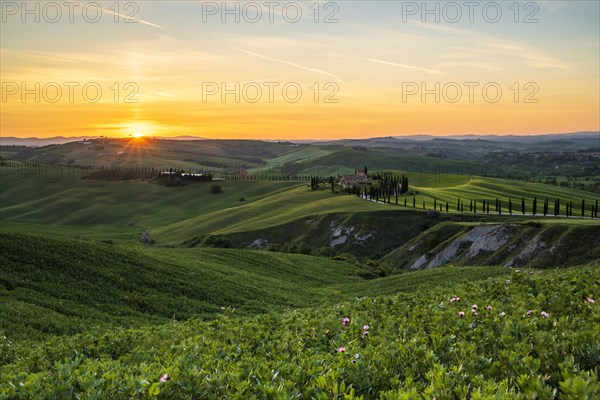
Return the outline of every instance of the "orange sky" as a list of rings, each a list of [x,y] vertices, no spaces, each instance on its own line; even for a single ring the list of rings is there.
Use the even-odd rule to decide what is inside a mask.
[[[507,8],[504,19],[493,24],[481,19],[473,22],[423,21],[418,14],[404,20],[403,10],[391,2],[339,2],[335,24],[315,23],[309,13],[298,23],[289,23],[282,14],[275,13],[272,22],[222,21],[217,14],[203,23],[203,6],[192,2],[170,3],[157,1],[141,3],[136,13],[137,23],[115,23],[122,15],[106,14],[104,20],[91,24],[76,13],[74,23],[64,19],[55,24],[30,20],[23,23],[13,9],[2,27],[1,61],[2,103],[0,127],[3,136],[30,137],[72,136],[191,135],[214,138],[303,139],[366,137],[411,134],[535,134],[600,130],[600,98],[598,20],[598,2],[551,2],[553,7],[541,6],[535,14],[538,24],[515,23]],[[498,88],[503,93],[495,99]]]

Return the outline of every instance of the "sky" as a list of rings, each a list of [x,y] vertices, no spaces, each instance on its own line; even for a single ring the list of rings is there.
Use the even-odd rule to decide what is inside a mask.
[[[84,136],[172,136],[189,135],[210,138],[299,139],[358,138],[420,134],[540,134],[600,130],[600,1],[481,2],[339,1],[62,1],[3,1],[0,31],[1,135],[23,137]]]

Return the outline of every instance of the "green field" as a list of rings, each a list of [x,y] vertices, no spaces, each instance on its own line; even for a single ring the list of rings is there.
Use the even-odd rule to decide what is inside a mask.
[[[512,197],[514,218],[520,215],[520,196],[526,197],[526,212],[530,213],[533,196],[538,196],[538,216],[542,211],[543,199],[549,198],[552,217],[554,198],[561,198],[561,216],[567,201],[573,201],[573,217],[581,216],[581,198],[586,199],[586,216],[599,196],[586,192],[549,185],[492,178],[470,179],[464,176],[420,173],[408,174],[411,189],[408,194],[400,197],[396,208],[394,197],[391,205],[381,205],[352,196],[331,193],[327,184],[320,191],[310,191],[305,184],[293,181],[233,181],[215,182],[222,187],[222,193],[215,195],[210,192],[210,183],[195,183],[183,186],[169,187],[139,180],[113,181],[86,178],[88,171],[64,167],[2,167],[2,189],[0,193],[0,218],[2,226],[24,231],[36,230],[48,233],[59,233],[67,236],[117,240],[136,240],[141,232],[148,230],[157,243],[181,243],[199,235],[236,233],[278,227],[301,219],[324,214],[403,210],[404,198],[410,210],[414,196],[417,211],[432,209],[436,198],[438,207],[448,200],[450,212],[455,212],[458,197],[464,202],[467,214],[470,199],[477,201],[480,215],[482,200],[492,201],[491,213],[494,214],[494,202],[497,197],[502,201],[504,217],[508,212],[508,199]]]
[[[535,398],[594,399],[599,395],[598,369],[600,353],[600,308],[590,300],[600,298],[600,277],[595,266],[552,271],[446,268],[371,281],[365,285],[358,283],[340,285],[339,304],[245,316],[229,308],[210,321],[173,322],[134,329],[113,329],[103,332],[101,328],[76,335],[36,341],[0,338],[0,396],[17,399],[46,397],[59,398],[257,398],[374,399],[469,398],[528,399]],[[478,305],[477,314],[471,312],[472,304]],[[459,302],[450,301],[455,296],[461,297]]]
[[[78,143],[42,148],[2,149],[2,154],[40,165],[0,164],[0,399],[186,398],[227,399],[532,399],[595,399],[599,397],[600,329],[599,219],[590,219],[589,209],[600,197],[593,193],[549,185],[474,174],[490,167],[474,159],[450,159],[397,148],[232,141],[135,141],[119,140],[98,148]],[[307,175],[326,177],[365,168],[370,170],[408,175],[410,192],[383,205],[323,184],[311,191]],[[52,165],[61,163],[195,169],[230,178],[211,182],[186,182],[150,175],[112,180],[89,169]],[[463,236],[500,227],[511,236],[496,248],[497,237],[480,236],[474,254]],[[429,270],[406,272],[423,256],[427,261],[448,253],[446,261]],[[538,199],[537,216],[521,215],[521,198],[525,196],[528,215],[534,195]],[[564,204],[573,201],[573,217],[564,218]],[[554,199],[561,198],[561,217],[554,217]],[[549,216],[541,217],[544,199],[550,200]],[[490,214],[482,214],[482,200],[491,201]],[[495,198],[502,200],[502,215],[494,211]],[[465,213],[456,213],[458,197],[464,202]],[[468,210],[469,201],[478,201],[477,213]],[[586,203],[586,218],[580,218],[582,198]],[[140,234],[147,231],[151,240],[141,243]],[[445,206],[442,212],[432,212],[434,203]],[[508,198],[513,200],[513,215],[508,215]],[[221,192],[213,194],[212,185],[219,185]]]

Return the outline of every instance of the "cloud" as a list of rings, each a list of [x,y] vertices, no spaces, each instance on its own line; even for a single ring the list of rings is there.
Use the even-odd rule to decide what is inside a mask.
[[[308,71],[317,73],[325,75],[334,78],[337,82],[344,83],[340,77],[336,75],[320,69],[305,66],[300,64],[285,60],[282,60],[242,49],[235,47],[231,47],[234,49],[243,53],[257,57],[276,62],[280,63],[294,67]]]
[[[442,74],[444,73],[438,70],[424,68],[405,64],[401,64],[393,62],[383,60],[367,58],[363,58],[366,60],[371,62],[403,68],[417,70],[429,73],[430,74]]]
[[[137,22],[143,24],[154,27],[159,29],[164,30],[165,28],[161,26],[139,18],[133,18],[129,16],[121,14],[112,10],[102,9],[102,11],[111,14],[120,18],[123,18],[123,20],[133,23]]]

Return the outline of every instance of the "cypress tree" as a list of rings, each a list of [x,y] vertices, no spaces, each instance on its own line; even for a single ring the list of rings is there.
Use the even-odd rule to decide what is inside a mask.
[[[470,213],[471,212],[473,211],[473,202],[474,201],[470,200],[469,209]]]
[[[408,199],[404,198],[404,204],[405,208],[407,205],[407,200]]]
[[[594,210],[594,218],[598,218],[598,200],[596,200]]]
[[[522,197],[521,208],[522,214],[525,215],[525,199],[526,198]]]
[[[477,209],[477,201],[475,200],[473,204],[473,213],[475,213],[476,215]]]
[[[532,212],[533,216],[535,216],[537,212],[537,197],[534,197],[533,203],[532,206]]]
[[[544,202],[543,211],[543,215],[546,216],[548,214],[549,202],[547,197]]]
[[[512,215],[512,200],[509,196],[509,214]]]
[[[573,203],[574,202],[570,201],[570,216],[573,216]]]
[[[490,203],[488,200],[487,205],[487,214],[491,213],[490,212]]]
[[[498,212],[500,216],[502,212],[501,209],[502,207],[501,200],[498,200]]]
[[[413,208],[416,208],[416,198],[414,195],[413,200]]]
[[[581,210],[581,216],[584,217],[585,215],[584,216],[585,210],[585,201],[586,200],[582,199]]]
[[[497,198],[496,197],[495,204],[495,211],[498,212],[499,203],[499,199]]]
[[[446,211],[448,214],[449,210],[449,205],[447,201],[446,202]]]
[[[460,198],[459,196],[457,203],[457,212],[461,212],[461,205]]]
[[[438,199],[434,198],[434,210],[437,210],[437,200]]]

